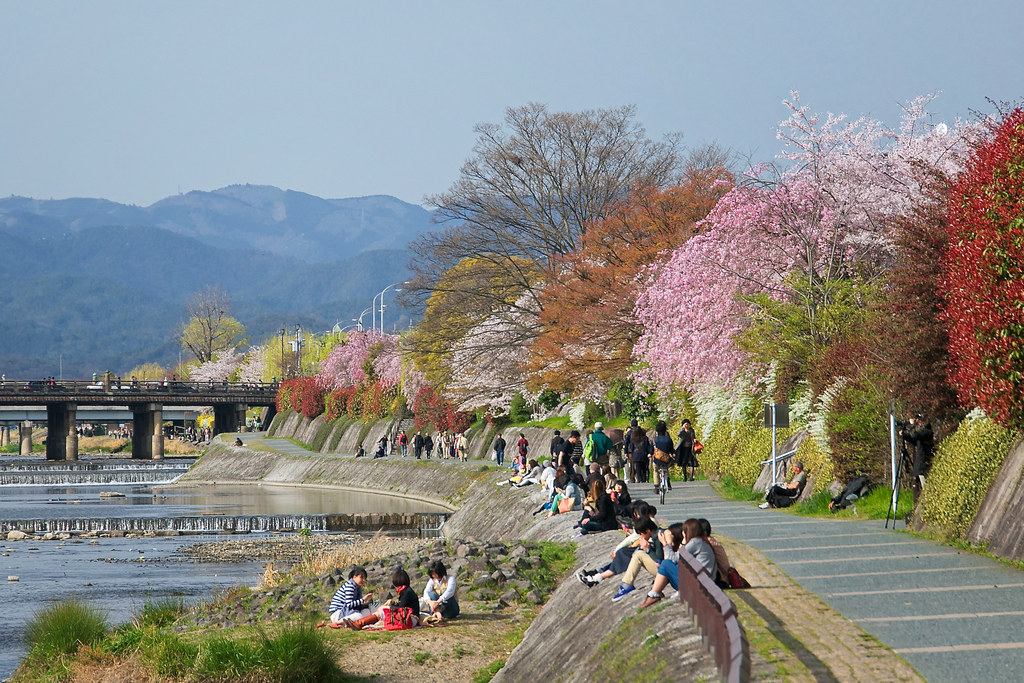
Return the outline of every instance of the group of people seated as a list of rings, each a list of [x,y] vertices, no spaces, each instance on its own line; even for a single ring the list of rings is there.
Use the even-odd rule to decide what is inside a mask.
[[[711,526],[708,520],[692,518],[660,530],[655,520],[656,509],[642,502],[633,507],[634,518],[633,533],[626,537],[611,553],[611,562],[597,569],[581,569],[576,575],[579,581],[590,588],[621,574],[620,585],[611,601],[618,602],[636,589],[634,585],[643,570],[653,576],[653,583],[640,609],[648,608],[666,598],[664,590],[670,585],[677,592],[679,587],[679,550],[684,549],[696,558],[720,588],[728,588],[732,585],[730,579],[731,564],[724,548],[711,534]]]
[[[410,586],[410,577],[404,569],[396,569],[392,576],[392,585],[398,597],[381,605],[371,602],[372,592],[362,593],[367,581],[367,571],[359,565],[350,571],[348,579],[335,593],[329,605],[330,622],[319,622],[318,627],[327,625],[333,628],[347,627],[353,630],[361,630],[372,627],[387,630],[403,630],[459,617],[460,611],[457,595],[456,577],[450,575],[442,561],[433,561],[428,570],[428,580],[421,598]]]

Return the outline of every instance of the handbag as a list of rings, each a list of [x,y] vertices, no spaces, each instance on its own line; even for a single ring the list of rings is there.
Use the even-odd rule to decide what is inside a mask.
[[[674,459],[672,455],[661,450],[662,449],[655,448],[654,454],[654,458],[659,462],[665,464],[673,463]]]
[[[575,503],[575,498],[564,498],[558,502],[558,511],[560,514],[570,512],[574,509]]]
[[[692,446],[693,453],[700,453],[703,449],[703,445],[700,441],[695,439],[693,443],[693,448]]]
[[[737,571],[735,567],[731,567],[728,571],[728,579],[731,589],[737,589],[750,588],[751,584]]]
[[[491,456],[491,460],[494,461],[498,460],[497,459],[497,452],[492,452]]]
[[[409,607],[400,607],[384,606],[382,622],[385,630],[406,630],[412,628],[411,618],[413,610]]]

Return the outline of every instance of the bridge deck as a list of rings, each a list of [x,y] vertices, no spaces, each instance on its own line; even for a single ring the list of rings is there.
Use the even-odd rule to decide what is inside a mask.
[[[87,381],[59,381],[52,383],[40,380],[22,381],[5,380],[0,387],[0,405],[19,406],[70,403],[82,405],[109,405],[122,406],[144,403],[156,403],[180,406],[209,406],[223,404],[245,404],[253,406],[267,406],[275,403],[278,385],[219,382],[127,382],[107,384]]]

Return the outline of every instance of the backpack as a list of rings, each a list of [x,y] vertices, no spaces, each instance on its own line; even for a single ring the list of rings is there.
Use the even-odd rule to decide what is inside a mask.
[[[583,450],[583,455],[585,460],[592,460],[592,456],[594,448],[594,444],[593,439],[591,434],[588,438]]]

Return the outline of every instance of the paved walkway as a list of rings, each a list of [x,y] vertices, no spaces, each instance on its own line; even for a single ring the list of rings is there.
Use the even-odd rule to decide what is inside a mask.
[[[1024,574],[996,562],[906,534],[885,529],[883,521],[848,521],[799,517],[777,511],[759,509],[752,503],[724,501],[707,482],[675,483],[657,517],[673,521],[702,516],[710,520],[715,534],[735,539],[758,548],[796,582],[902,656],[929,681],[1024,681]],[[646,484],[631,491],[634,498],[653,499]],[[741,573],[744,561],[737,557]]]

